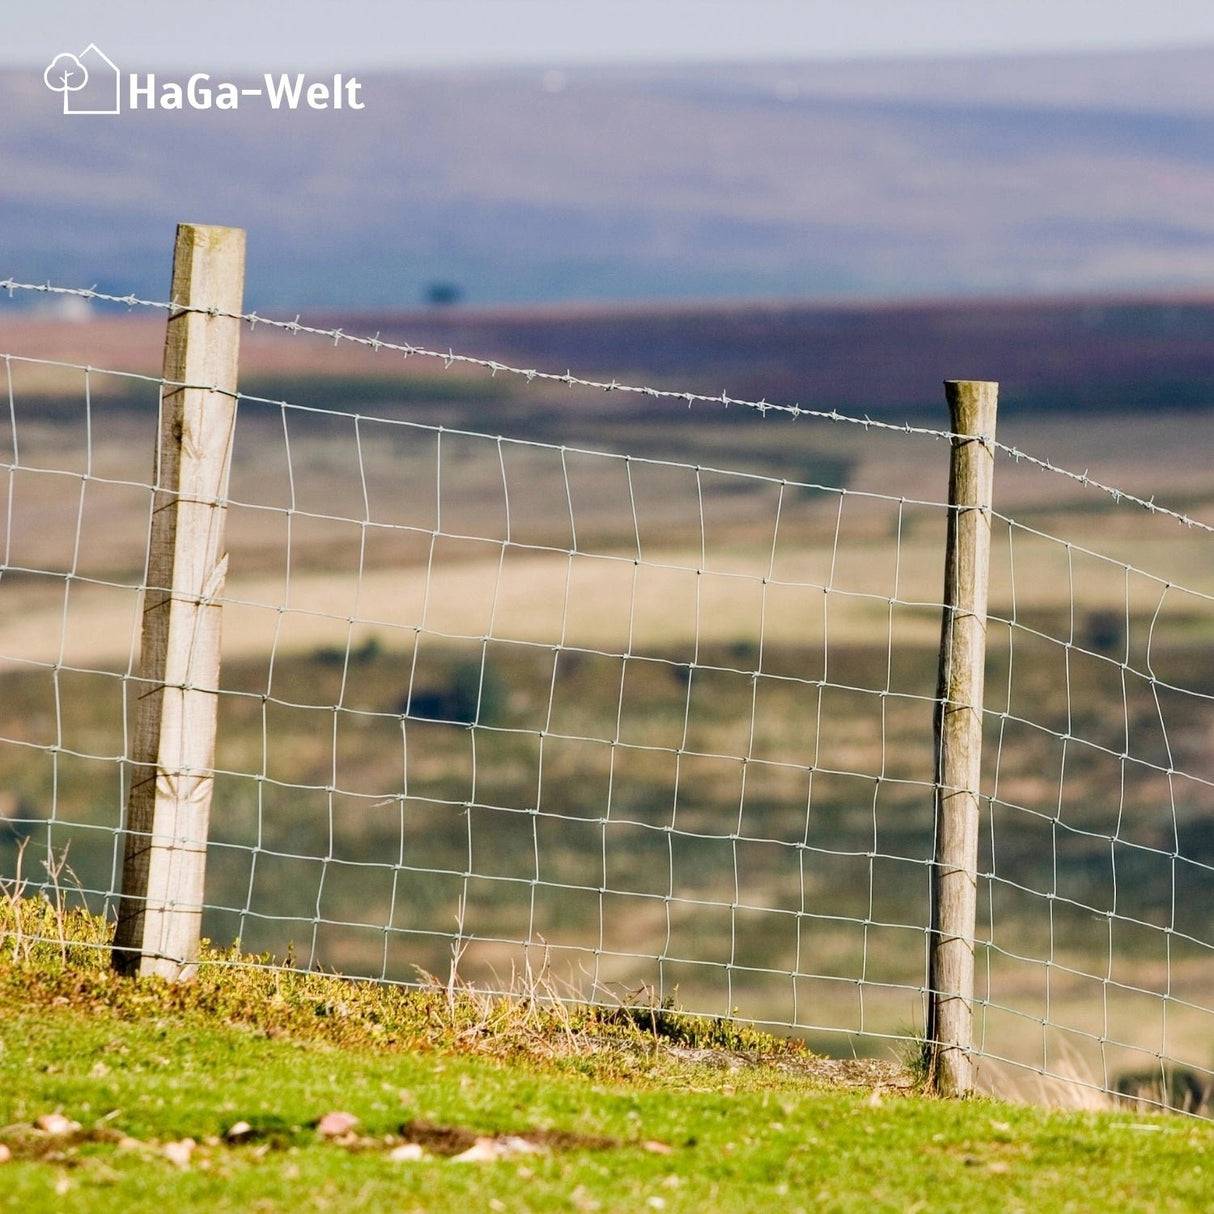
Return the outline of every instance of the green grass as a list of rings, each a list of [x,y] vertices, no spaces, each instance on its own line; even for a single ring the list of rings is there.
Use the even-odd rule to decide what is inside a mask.
[[[0,912],[0,1137],[13,1157],[0,1166],[0,1207],[28,1211],[260,1210],[697,1210],[1150,1210],[1207,1208],[1214,1127],[1189,1119],[1049,1111],[982,1100],[946,1102],[911,1094],[884,1069],[885,1087],[848,1089],[830,1085],[805,1049],[725,1023],[546,1004],[535,987],[511,1002],[438,987],[405,992],[263,967],[233,967],[234,957],[212,953],[193,984],[116,979],[107,972],[106,926],[97,919],[9,896]],[[456,1161],[452,1153],[494,1135],[528,1138],[536,1149],[481,1163]],[[350,1133],[326,1140],[315,1126],[334,1109],[358,1117]],[[39,1117],[58,1112],[80,1127],[56,1137],[36,1128]],[[396,1163],[389,1154],[407,1140],[424,1144],[424,1159]],[[673,1050],[679,1040],[708,1050]]]

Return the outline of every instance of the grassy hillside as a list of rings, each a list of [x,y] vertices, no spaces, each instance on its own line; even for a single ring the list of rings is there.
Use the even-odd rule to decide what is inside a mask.
[[[718,1211],[789,1210],[1194,1210],[1206,1208],[1214,1129],[1206,1122],[1114,1112],[1057,1112],[987,1100],[947,1103],[919,1096],[898,1066],[820,1061],[797,1045],[658,1009],[645,1013],[553,1006],[542,979],[525,985],[514,1000],[491,1000],[437,985],[410,993],[251,965],[210,951],[197,982],[175,986],[109,975],[105,924],[43,902],[22,901],[10,886],[0,911],[0,1208],[18,1210],[159,1211],[486,1210]]]

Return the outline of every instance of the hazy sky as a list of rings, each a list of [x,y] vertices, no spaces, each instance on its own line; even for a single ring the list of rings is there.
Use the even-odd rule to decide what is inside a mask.
[[[94,41],[122,65],[181,70],[292,68],[311,70],[505,63],[892,56],[1087,50],[1214,44],[1213,0],[690,0],[197,0],[193,6],[174,0],[0,0],[0,64],[42,66],[60,51],[76,52]]]

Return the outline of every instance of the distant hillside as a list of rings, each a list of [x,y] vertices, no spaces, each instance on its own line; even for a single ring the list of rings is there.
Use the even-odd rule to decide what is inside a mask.
[[[444,310],[320,315],[321,324],[437,348],[476,353],[525,367],[640,380],[678,388],[896,417],[921,405],[940,409],[942,378],[998,379],[1005,408],[1114,411],[1214,406],[1214,299],[1088,299],[834,305],[784,304]]]
[[[943,408],[940,382],[944,377],[999,380],[1004,413],[1045,409],[1115,411],[1214,407],[1214,296],[1206,296],[911,302],[878,305],[797,303],[582,305],[311,311],[303,319],[316,326],[503,361],[520,367],[674,388],[891,417]],[[325,377],[349,380],[348,389],[384,391],[370,380],[377,375],[393,376],[390,399],[399,395],[409,373],[425,381],[410,397],[435,393],[423,361],[369,360],[359,349],[322,342],[284,343],[280,335],[261,328],[242,337],[242,378],[246,389],[300,401],[333,391]],[[23,316],[6,301],[0,312],[0,338],[9,353],[157,373],[163,339],[163,317],[110,309],[89,324]],[[646,398],[613,398],[605,409],[613,416],[646,406]],[[455,391],[474,392],[463,377]]]
[[[367,76],[361,112],[140,112],[111,117],[67,117],[34,70],[0,72],[0,273],[164,293],[172,225],[182,219],[247,226],[250,236],[249,299],[255,306],[396,306],[420,303],[429,287],[450,285],[471,302],[784,296],[798,298],[1057,292],[1208,286],[1214,279],[1214,48],[1187,52],[908,63],[437,72]]]

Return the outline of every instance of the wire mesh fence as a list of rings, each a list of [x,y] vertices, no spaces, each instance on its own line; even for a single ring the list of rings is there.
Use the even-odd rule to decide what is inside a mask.
[[[209,938],[355,976],[402,983],[451,970],[482,988],[506,990],[521,969],[544,965],[573,997],[662,1004],[793,1030],[834,1049],[901,1047],[922,1031],[934,837],[933,738],[945,528],[948,433],[797,409],[796,426],[866,425],[938,473],[939,495],[732,467],[600,450],[423,422],[396,408],[301,403],[242,393],[227,503],[229,564],[204,926]],[[1086,1089],[1205,1109],[1214,1008],[1210,730],[1214,675],[1208,526],[1090,481],[1109,521],[1107,553],[998,512],[994,517],[986,706],[975,1054],[991,1075],[1006,1067]],[[65,856],[86,902],[112,914],[119,888],[148,528],[155,491],[149,473],[162,380],[4,355],[6,527],[0,586],[2,876],[40,882],[39,865]],[[1019,463],[1087,482],[996,443],[1000,474]],[[374,340],[367,345],[454,364],[455,357]],[[640,390],[658,406],[691,402],[689,394]],[[489,376],[515,369],[463,357]]]
[[[1209,827],[1214,803],[1209,756],[1211,694],[1209,565],[1204,535],[1189,536],[1171,550],[1155,535],[1157,561],[1184,568],[1187,586],[1001,517],[996,565],[1002,606],[991,623],[987,693],[988,809],[982,871],[986,1050],[1049,1074],[1065,1073],[1083,1059],[1082,1076],[1099,1089],[1146,1093],[1165,1102],[1204,1107],[1209,1090],[1213,855]],[[1183,1081],[1172,1072],[1179,1060],[1193,1068]]]

